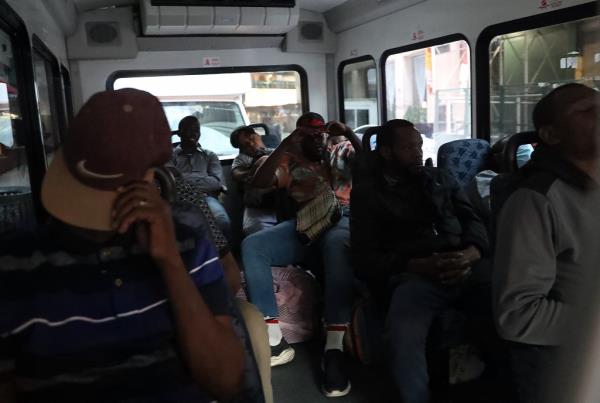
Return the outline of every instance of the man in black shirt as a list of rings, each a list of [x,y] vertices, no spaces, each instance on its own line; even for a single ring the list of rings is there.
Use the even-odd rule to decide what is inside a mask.
[[[444,172],[435,168],[423,167],[422,138],[412,123],[404,120],[392,120],[383,125],[377,137],[377,151],[370,156],[353,188],[351,198],[351,240],[354,265],[358,275],[367,281],[374,293],[387,310],[386,333],[390,343],[390,354],[393,377],[403,403],[425,403],[429,401],[428,378],[425,350],[427,336],[436,313],[449,307],[459,305],[470,296],[475,277],[470,278],[473,267],[489,246],[485,228],[456,182]],[[483,301],[479,304],[470,303],[471,307],[480,308],[489,304]]]

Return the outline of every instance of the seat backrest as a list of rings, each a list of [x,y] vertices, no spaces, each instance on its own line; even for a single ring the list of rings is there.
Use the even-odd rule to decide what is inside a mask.
[[[376,138],[377,134],[380,130],[382,126],[374,126],[365,130],[361,141],[362,141],[363,150],[366,152],[375,150]],[[374,143],[372,139],[375,139],[375,144]]]
[[[519,169],[517,159],[517,152],[520,146],[528,144],[533,144],[539,142],[539,139],[535,131],[529,131],[527,132],[523,132],[517,133],[508,138],[504,147],[502,161],[502,172],[515,172]]]
[[[490,152],[490,145],[486,140],[478,139],[466,139],[449,142],[439,147],[437,159],[438,167],[447,170],[457,181],[461,187],[465,188],[475,176],[479,172],[485,169],[488,161],[488,156]]]

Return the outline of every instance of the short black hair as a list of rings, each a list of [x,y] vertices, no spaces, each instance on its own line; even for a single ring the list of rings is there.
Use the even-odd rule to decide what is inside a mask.
[[[233,147],[237,149],[241,148],[240,147],[239,138],[241,134],[249,132],[251,133],[255,133],[256,134],[255,130],[252,127],[248,126],[240,126],[233,131],[230,136],[230,142]]]
[[[307,112],[302,115],[297,119],[296,123],[296,127],[298,127],[302,126],[307,122],[311,120],[319,120],[325,123],[325,121],[323,117],[319,114],[315,112]]]
[[[384,146],[393,147],[396,138],[395,134],[397,129],[402,128],[414,128],[414,124],[408,120],[400,119],[394,119],[388,121],[382,125],[380,130],[377,136],[377,150]]]
[[[181,132],[183,128],[188,126],[194,123],[196,123],[200,126],[200,122],[199,120],[196,116],[190,115],[181,119],[178,124],[178,128],[179,132]]]
[[[539,131],[542,127],[555,124],[555,121],[559,106],[557,102],[556,102],[558,94],[567,89],[576,88],[590,88],[582,84],[576,83],[570,83],[557,87],[541,98],[535,106],[533,112],[532,117],[535,130]]]

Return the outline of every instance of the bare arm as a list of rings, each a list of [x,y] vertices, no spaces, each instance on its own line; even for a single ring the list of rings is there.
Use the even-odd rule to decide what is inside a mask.
[[[243,182],[251,175],[252,171],[252,167],[247,168],[237,167],[231,171],[232,176],[235,181],[239,182]]]
[[[127,232],[132,224],[137,222],[138,236],[141,243],[147,246],[148,252],[160,269],[165,283],[174,318],[180,348],[193,378],[201,387],[220,400],[227,400],[236,394],[240,387],[243,374],[244,355],[241,343],[235,334],[229,316],[216,316],[212,314],[185,267],[178,250],[173,222],[168,204],[162,200],[153,184],[137,182],[121,190],[114,207],[114,218],[115,228],[121,233]],[[146,201],[140,205],[141,200]]]
[[[236,261],[231,252],[229,252],[220,259],[221,264],[224,270],[226,280],[229,288],[231,292],[234,296],[238,293],[241,287],[241,278],[240,269]]]
[[[261,188],[266,188],[272,186],[276,180],[275,174],[283,159],[286,154],[294,145],[299,143],[302,140],[303,136],[309,133],[309,131],[305,129],[300,128],[297,129],[281,142],[279,146],[272,152],[257,170],[250,184],[252,187]]]
[[[167,290],[177,329],[179,344],[192,375],[196,382],[220,400],[226,400],[236,395],[241,384],[244,365],[243,351],[242,346],[233,329],[230,317],[226,316],[213,316],[190,277],[179,255],[167,261],[161,262],[160,266]]]
[[[12,372],[2,372],[0,375],[0,402],[5,403],[15,403],[17,402],[14,383],[13,376]]]

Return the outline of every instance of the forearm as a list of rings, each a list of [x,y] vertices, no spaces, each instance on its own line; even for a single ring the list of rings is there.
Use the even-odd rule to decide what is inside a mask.
[[[177,329],[179,344],[194,379],[219,400],[226,400],[236,394],[240,386],[243,372],[243,351],[241,343],[232,330],[231,325],[227,326],[224,317],[216,318],[210,311],[185,268],[182,260],[178,258],[160,265],[167,290]]]
[[[281,162],[286,152],[286,148],[281,145],[271,154],[257,170],[252,180],[250,186],[258,188],[266,188],[272,186],[275,178],[275,173]]]
[[[362,150],[362,145],[361,141],[352,130],[348,129],[344,134],[345,137],[349,140],[353,147],[356,152],[361,152]]]
[[[222,189],[222,185],[221,181],[217,178],[210,176],[203,176],[201,177],[191,177],[187,178],[187,180],[197,186],[203,191],[209,193],[217,192]]]
[[[6,372],[0,372],[0,402],[5,403],[17,403],[16,394],[13,373],[10,371]]]
[[[559,345],[564,334],[565,327],[569,313],[568,305],[563,302],[544,296],[523,295],[519,296],[514,295],[508,298],[503,298],[496,308],[499,334],[503,338],[509,340],[527,344],[544,345]]]
[[[236,168],[231,171],[232,176],[234,180],[238,182],[242,182],[248,178],[251,173],[252,169],[251,167],[246,169],[242,168]]]
[[[231,294],[235,296],[239,291],[241,287],[241,276],[239,267],[236,261],[231,252],[229,252],[220,259],[222,265],[224,270],[225,277],[230,290]]]

